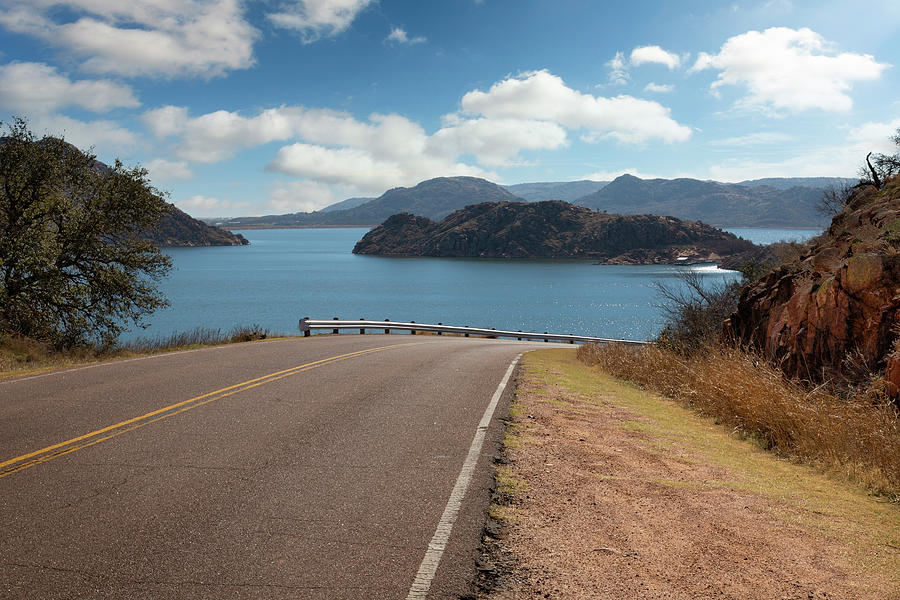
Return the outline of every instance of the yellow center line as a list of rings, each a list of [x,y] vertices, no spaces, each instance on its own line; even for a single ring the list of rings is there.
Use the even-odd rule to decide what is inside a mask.
[[[5,461],[0,463],[0,478],[98,443],[217,400],[323,365],[369,353],[405,346],[417,345],[424,342],[396,344],[358,351],[326,358],[272,373],[191,398],[91,432]],[[105,433],[111,434],[95,439],[90,439]],[[11,468],[3,470],[13,464]]]

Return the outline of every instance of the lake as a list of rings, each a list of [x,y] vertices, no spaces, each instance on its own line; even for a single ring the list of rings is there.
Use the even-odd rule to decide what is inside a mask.
[[[171,274],[160,286],[172,305],[150,316],[150,328],[124,334],[123,339],[163,336],[200,327],[226,330],[238,324],[256,323],[278,333],[297,334],[299,318],[365,318],[423,322],[632,339],[649,339],[661,329],[660,302],[653,282],[662,281],[677,285],[678,270],[691,267],[714,283],[738,276],[708,264],[689,267],[661,266],[611,266],[574,261],[424,258],[394,258],[352,255],[351,249],[367,230],[359,228],[316,229],[243,230],[251,246],[165,249],[175,262]],[[810,230],[729,229],[743,238],[764,243],[781,239],[806,239],[819,232]]]

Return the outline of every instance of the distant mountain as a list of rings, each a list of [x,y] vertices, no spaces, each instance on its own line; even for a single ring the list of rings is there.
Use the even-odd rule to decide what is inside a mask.
[[[598,210],[622,214],[651,214],[668,215],[687,220],[698,220],[718,226],[747,227],[824,227],[830,219],[815,207],[822,196],[822,189],[798,186],[782,189],[764,185],[740,185],[690,179],[641,179],[631,175],[622,175],[597,192],[576,200],[575,204]]]
[[[509,191],[519,197],[529,201],[557,200],[572,202],[584,196],[595,193],[610,182],[604,181],[581,180],[569,182],[544,182],[526,183],[504,186]]]
[[[832,186],[851,185],[858,183],[858,179],[843,178],[835,177],[797,177],[793,178],[767,178],[752,180],[746,180],[736,184],[751,187],[756,187],[765,186],[783,190],[789,189],[793,187],[806,187],[824,189],[828,188]]]
[[[394,215],[364,236],[355,246],[353,252],[359,254],[414,256],[519,258],[585,258],[611,264],[685,263],[704,260],[713,260],[752,249],[754,245],[733,235],[700,223],[653,215],[614,215],[594,212],[589,209],[558,201],[531,202],[492,202],[468,206],[451,214],[439,222],[407,213]]]
[[[333,212],[339,210],[344,210],[354,208],[375,199],[370,197],[354,197],[332,204],[321,209],[316,212]]]
[[[224,224],[231,228],[300,227],[334,226],[349,225],[373,226],[398,213],[408,212],[434,219],[440,219],[467,205],[493,201],[513,201],[519,199],[500,186],[480,178],[459,176],[430,179],[410,188],[399,187],[389,190],[379,197],[353,208],[328,212],[299,213],[258,217],[244,217],[228,220]]]

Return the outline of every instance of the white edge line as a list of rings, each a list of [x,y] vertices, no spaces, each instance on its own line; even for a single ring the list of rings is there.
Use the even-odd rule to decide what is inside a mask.
[[[484,412],[467,455],[430,543],[405,600],[424,600],[427,596],[460,509],[475,470],[487,430],[499,401],[522,354],[514,358]]]

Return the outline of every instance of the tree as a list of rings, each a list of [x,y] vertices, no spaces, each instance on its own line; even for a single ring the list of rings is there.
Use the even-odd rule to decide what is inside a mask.
[[[861,190],[871,186],[881,189],[890,179],[900,173],[900,152],[891,155],[879,153],[869,152],[865,158],[865,164],[859,168],[859,182],[854,185],[834,185],[826,189],[817,206],[818,210],[827,215],[833,215],[841,211],[855,196]],[[888,138],[900,148],[900,127],[893,135]]]
[[[129,324],[143,325],[143,317],[168,304],[155,285],[171,269],[171,262],[159,249],[141,238],[140,233],[154,227],[170,209],[158,190],[150,185],[145,168],[126,169],[118,159],[111,168],[97,161],[93,153],[84,153],[62,139],[51,137],[35,138],[23,119],[17,119],[7,126],[8,135],[0,139],[0,333],[19,334],[63,348],[86,344],[111,345]]]
[[[879,188],[883,187],[888,180],[900,172],[900,152],[891,155],[879,153],[874,153],[870,152],[866,157],[866,165],[860,169],[861,183],[866,183],[874,185]],[[900,128],[898,128],[894,135],[888,137],[895,145],[900,146]]]

